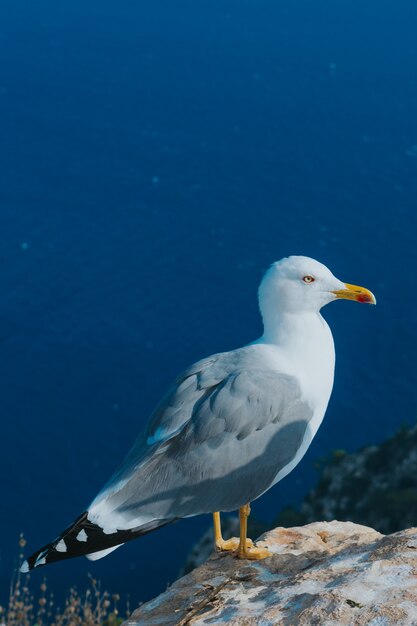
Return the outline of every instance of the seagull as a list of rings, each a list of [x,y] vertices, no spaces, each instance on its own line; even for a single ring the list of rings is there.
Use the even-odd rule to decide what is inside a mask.
[[[21,568],[23,572],[60,560],[83,555],[92,560],[100,559],[128,541],[183,518],[204,514],[213,514],[215,548],[220,551],[231,551],[239,558],[254,560],[266,558],[271,554],[266,548],[256,547],[247,536],[247,523],[251,503],[290,473],[302,459],[322,422],[333,387],[335,352],[332,334],[320,311],[324,305],[341,298],[376,305],[375,297],[368,289],[339,281],[321,262],[303,256],[291,256],[274,263],[266,272],[259,287],[259,306],[263,321],[263,333],[260,338],[238,349],[213,355],[197,362],[179,376],[155,409],[148,424],[119,468],[82,515],[53,541],[24,561]],[[221,533],[220,512],[239,511],[240,537],[224,540]]]

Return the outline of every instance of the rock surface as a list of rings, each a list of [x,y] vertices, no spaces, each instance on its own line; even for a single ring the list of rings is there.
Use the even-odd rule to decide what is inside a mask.
[[[131,626],[202,626],[217,624],[252,626],[336,626],[341,625],[400,626],[417,625],[417,528],[405,530],[385,537],[373,529],[348,522],[314,522],[304,527],[277,528],[263,535],[256,544],[268,547],[273,554],[270,558],[258,562],[240,561],[228,554],[214,555],[204,564],[176,582],[166,592],[137,609],[125,624]]]

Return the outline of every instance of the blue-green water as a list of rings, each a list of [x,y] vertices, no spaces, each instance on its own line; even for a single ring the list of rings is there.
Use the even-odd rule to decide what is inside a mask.
[[[336,448],[350,449],[386,438],[405,421],[413,422],[417,416],[416,377],[417,145],[416,2],[364,0],[359,3],[259,0],[156,0],[152,2],[5,0],[0,5],[0,362],[1,434],[0,581],[5,588],[20,530],[26,533],[30,551],[56,536],[85,507],[121,460],[168,384],[185,366],[202,356],[248,343],[261,333],[255,293],[263,270],[273,261],[289,254],[307,254],[325,262],[340,279],[370,287],[379,298],[376,309],[339,301],[324,311],[334,331],[337,350],[336,382],[328,414],[309,453],[297,470],[252,507],[256,516],[271,520],[283,504],[297,501],[314,480],[313,460]],[[134,601],[154,595],[173,579],[187,552],[209,519],[187,520],[132,543],[95,565],[82,559],[43,569],[55,590],[86,584],[89,570],[113,591],[130,592]]]

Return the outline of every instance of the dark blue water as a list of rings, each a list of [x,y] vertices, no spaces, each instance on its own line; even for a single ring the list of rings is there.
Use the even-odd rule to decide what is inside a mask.
[[[271,262],[289,254],[308,254],[326,263],[341,279],[370,287],[378,297],[377,308],[339,302],[324,311],[334,331],[338,355],[335,387],[327,417],[305,460],[291,476],[252,506],[256,516],[271,520],[285,503],[297,502],[314,480],[313,460],[337,448],[353,449],[388,437],[404,422],[414,423],[417,412],[416,382],[417,146],[416,3],[412,0],[347,2],[295,0],[155,0],[148,2],[105,0],[44,1],[4,0],[0,5],[0,385],[1,389],[0,512],[1,581],[4,593],[19,531],[24,530],[32,550],[56,536],[86,506],[124,456],[167,384],[189,363],[207,354],[233,348],[256,338],[261,331],[255,295],[261,274]],[[185,554],[210,520],[196,517],[132,543],[96,565],[80,559],[43,570],[57,592],[74,584],[84,587],[90,570],[112,591],[130,592],[136,601],[155,594],[174,578]]]

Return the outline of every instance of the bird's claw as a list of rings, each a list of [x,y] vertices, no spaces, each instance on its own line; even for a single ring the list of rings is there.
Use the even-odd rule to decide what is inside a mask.
[[[235,552],[239,549],[240,541],[238,537],[234,537],[227,540],[220,540],[216,542],[216,549],[221,552],[222,551],[230,551]],[[254,545],[252,539],[246,539],[246,548],[249,549],[253,548]]]
[[[265,548],[250,547],[242,550],[240,546],[236,552],[236,556],[240,559],[257,560],[261,560],[273,555],[270,551]]]

